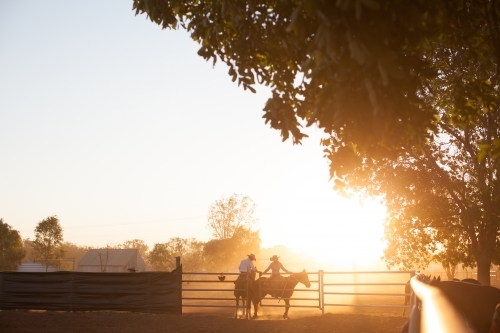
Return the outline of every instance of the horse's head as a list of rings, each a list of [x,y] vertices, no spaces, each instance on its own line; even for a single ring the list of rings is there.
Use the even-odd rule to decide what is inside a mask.
[[[293,275],[299,282],[303,284],[308,288],[310,288],[311,284],[309,280],[308,275],[304,269],[302,272],[293,274]]]
[[[424,283],[429,284],[431,281],[430,277],[432,276],[428,275],[430,276],[427,276],[421,273],[416,275],[417,280],[418,280]]]

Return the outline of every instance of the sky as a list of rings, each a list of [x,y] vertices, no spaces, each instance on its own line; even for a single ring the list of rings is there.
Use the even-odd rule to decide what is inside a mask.
[[[33,238],[35,225],[47,216],[57,215],[64,230],[64,240],[80,245],[99,247],[118,244],[131,239],[142,239],[151,247],[175,237],[209,240],[212,232],[206,227],[208,208],[214,201],[235,193],[249,196],[257,206],[256,215],[264,248],[279,244],[336,263],[379,259],[382,254],[382,226],[385,210],[377,200],[369,200],[361,207],[357,201],[344,199],[333,191],[327,164],[320,145],[321,131],[313,127],[305,129],[310,136],[301,146],[282,141],[278,131],[269,128],[262,119],[264,103],[270,95],[269,88],[258,86],[256,95],[244,90],[231,81],[224,63],[213,66],[197,55],[198,46],[184,30],[163,30],[144,15],[135,16],[131,1],[16,1],[0,0],[0,218],[20,232],[23,238]]]

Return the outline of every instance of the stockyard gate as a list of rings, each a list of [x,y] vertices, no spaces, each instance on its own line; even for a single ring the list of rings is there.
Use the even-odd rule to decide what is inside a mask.
[[[301,310],[318,311],[323,314],[329,311],[342,312],[351,311],[346,309],[359,308],[369,308],[376,309],[377,313],[385,313],[389,308],[395,313],[403,314],[403,310],[408,314],[409,304],[405,305],[405,296],[411,296],[405,293],[405,288],[409,279],[415,275],[415,271],[375,271],[353,272],[337,271],[327,272],[322,270],[314,272],[306,272],[311,284],[310,288],[306,288],[303,284],[298,283],[289,299],[292,313],[297,308]],[[238,313],[240,318],[249,318],[252,314],[243,312],[244,306],[241,301],[237,307],[234,296],[235,286],[234,281],[241,273],[184,272],[183,271],[182,306],[185,310],[191,308],[224,308],[234,313]],[[260,301],[259,312],[265,315],[268,311],[275,314],[284,312],[285,305],[282,299],[277,299],[268,295]],[[251,313],[254,311],[252,304]],[[269,309],[274,307],[274,311]]]
[[[234,281],[240,273],[183,272],[178,257],[178,267],[171,272],[103,273],[61,272],[38,273],[6,272],[0,273],[0,310],[23,309],[65,311],[126,311],[150,313],[165,313],[176,314],[202,312],[218,312],[238,314],[240,318],[250,318],[249,314],[244,312],[242,303],[237,307],[233,293],[235,288]],[[308,310],[316,313],[341,312],[348,308],[372,308],[383,314],[390,309],[400,314],[410,306],[404,304],[405,286],[408,280],[415,275],[415,271],[327,272],[321,271],[307,273],[311,285],[308,289],[302,283],[298,283],[290,300],[290,312]],[[284,301],[267,295],[260,304],[260,314],[281,314],[285,306]]]

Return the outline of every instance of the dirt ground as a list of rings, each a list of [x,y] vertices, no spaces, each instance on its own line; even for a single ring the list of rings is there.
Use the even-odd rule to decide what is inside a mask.
[[[267,315],[257,320],[235,319],[232,313],[218,313],[214,312],[196,313],[191,313],[180,315],[150,314],[119,312],[76,312],[32,311],[0,311],[0,332],[7,333],[83,332],[87,333],[98,332],[118,333],[147,332],[201,332],[205,333],[220,332],[241,332],[245,333],[266,332],[299,332],[358,333],[366,332],[373,333],[384,333],[399,332],[406,320],[404,316],[343,313],[312,314],[312,312],[296,312],[293,320],[283,320],[280,313]]]

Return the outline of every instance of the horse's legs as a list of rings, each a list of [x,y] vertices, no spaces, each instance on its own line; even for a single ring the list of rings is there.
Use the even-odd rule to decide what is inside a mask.
[[[243,317],[247,317],[246,316],[248,312],[248,297],[244,297],[246,298],[243,298],[243,303],[244,301],[243,306],[244,304],[243,309]]]
[[[239,296],[236,296],[236,309],[235,318],[238,318],[239,304]]]
[[[289,299],[285,299],[284,302],[285,300],[285,312],[283,316],[283,319],[291,319],[288,316],[288,312],[290,307],[290,303]]]
[[[259,299],[253,299],[252,301],[254,308],[254,314],[252,318],[254,319],[258,318],[258,313],[257,315],[258,310],[258,306],[260,301]]]
[[[247,312],[247,301],[246,297],[243,297],[242,295],[242,314],[243,318],[246,316]]]

